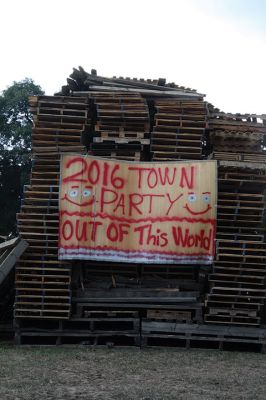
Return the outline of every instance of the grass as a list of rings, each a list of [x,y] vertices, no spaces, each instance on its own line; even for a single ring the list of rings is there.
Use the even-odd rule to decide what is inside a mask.
[[[171,399],[198,400],[208,400],[225,399],[244,400],[266,399],[266,356],[258,353],[221,352],[214,350],[188,350],[173,348],[156,348],[141,350],[137,348],[93,348],[84,346],[40,347],[26,346],[16,347],[10,344],[0,343],[0,399],[7,400],[29,400],[42,399],[49,400],[53,399],[68,400],[80,399],[92,400],[97,399],[126,400],[167,400]]]

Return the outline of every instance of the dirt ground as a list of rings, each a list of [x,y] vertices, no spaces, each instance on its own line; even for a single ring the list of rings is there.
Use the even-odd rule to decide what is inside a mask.
[[[58,347],[16,347],[11,344],[0,343],[0,399],[7,400],[49,400],[53,399],[62,400],[86,399],[145,400],[184,399],[211,400],[222,399],[247,400],[266,399],[266,355],[255,353],[222,352],[217,350],[187,350],[175,348],[152,348],[141,350],[137,348],[93,348],[84,346]]]

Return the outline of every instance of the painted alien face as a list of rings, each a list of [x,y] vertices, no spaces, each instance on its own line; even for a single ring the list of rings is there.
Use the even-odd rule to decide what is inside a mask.
[[[189,213],[195,216],[199,215],[203,215],[205,214],[212,208],[210,204],[211,200],[211,193],[209,192],[204,192],[199,195],[193,192],[189,192],[187,196],[187,201],[184,207]]]
[[[68,190],[62,198],[62,200],[65,200],[70,203],[78,206],[83,207],[91,205],[94,203],[93,187],[91,186],[84,186],[72,185],[74,186],[69,186]]]

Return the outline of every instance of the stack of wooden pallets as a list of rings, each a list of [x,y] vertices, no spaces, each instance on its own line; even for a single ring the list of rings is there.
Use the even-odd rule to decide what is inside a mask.
[[[30,98],[30,105],[34,114],[33,143],[33,161],[30,184],[25,187],[21,211],[17,216],[18,228],[21,235],[30,245],[17,264],[15,283],[16,287],[15,318],[53,318],[58,319],[69,318],[71,302],[71,263],[58,261],[58,228],[59,224],[58,203],[60,168],[60,152],[81,152],[86,149],[80,144],[80,138],[90,125],[91,121],[87,102],[87,98],[56,97],[42,96]]]
[[[264,138],[265,134],[265,127],[262,122],[260,116],[252,115],[213,113],[210,122],[210,136],[211,144],[216,152],[230,153],[234,152],[239,153],[250,153],[254,155],[261,153],[263,149]]]
[[[207,114],[206,103],[199,99],[198,101],[184,100],[171,100],[155,100],[155,122],[151,136],[151,150],[153,160],[164,161],[180,159],[186,160],[195,160],[203,158],[203,150],[205,135],[205,131],[207,127]]]
[[[265,204],[266,172],[265,154],[263,146],[266,128],[255,116],[223,115],[214,115],[210,121],[211,139],[213,150],[211,157],[218,160],[218,195],[216,257],[212,272],[209,277],[210,287],[210,292],[207,297],[207,311],[205,315],[205,321],[209,323],[241,325],[260,325],[264,320],[264,306],[266,295],[265,277],[266,271],[266,248],[263,225]]]
[[[93,142],[91,146],[92,155],[137,161],[144,155],[149,153],[150,133],[149,111],[146,101],[141,95],[134,93],[128,93],[128,94],[116,92],[112,93],[103,93],[99,92],[91,95],[93,99],[95,108],[95,121]]]
[[[34,154],[54,153],[58,153],[65,150],[70,151],[83,151],[84,147],[81,146],[80,139],[81,132],[86,132],[89,128],[91,124],[91,116],[87,98],[83,98],[52,96],[43,96],[39,97],[31,97],[29,101],[34,117],[34,127],[32,133],[32,145]]]
[[[77,309],[83,311],[76,311],[77,315],[82,315],[87,310],[108,308],[115,309],[142,311],[142,316],[151,315],[154,310],[159,316],[161,310],[163,314],[168,316],[166,310],[171,310],[182,314],[190,309],[190,321],[196,320],[194,310],[201,310],[201,304],[198,302],[200,285],[195,282],[196,277],[191,275],[191,270],[188,266],[186,272],[184,267],[179,273],[180,267],[163,265],[151,266],[147,270],[135,264],[130,264],[95,262],[91,261],[83,264],[82,270],[76,269],[73,278],[73,284],[76,288],[73,300]],[[201,313],[197,312],[197,317]],[[172,312],[170,316],[172,319]]]
[[[85,151],[92,155],[131,160],[151,160],[150,139],[155,111],[153,96],[161,98],[178,98],[173,107],[183,107],[181,112],[184,124],[179,117],[183,137],[190,127],[192,131],[196,125],[198,147],[205,125],[205,107],[201,96],[194,91],[173,85],[168,87],[165,94],[166,87],[160,86],[164,82],[140,81],[125,79],[115,79],[106,83],[100,78],[92,75],[86,88],[90,88],[84,97],[80,91],[69,96],[44,96],[30,98],[30,105],[34,116],[33,139],[33,164],[30,184],[25,189],[21,211],[18,215],[18,225],[21,236],[29,241],[29,247],[17,266],[16,273],[16,290],[15,317],[20,321],[31,318],[60,320],[70,318],[71,294],[71,286],[74,291],[72,318],[80,318],[76,311],[81,305],[76,299],[83,286],[80,274],[77,287],[75,278],[77,267],[73,268],[73,277],[71,270],[71,263],[58,261],[58,199],[60,168],[60,153],[65,152],[81,153]],[[182,291],[193,290],[196,308],[202,307],[197,299],[199,286],[197,282],[198,276],[194,267],[166,266],[140,266],[128,264],[124,266],[105,263],[85,262],[84,267],[86,272],[99,274],[113,282],[114,276],[116,280],[123,276],[125,269],[131,278],[137,276],[140,282],[152,276],[166,277],[172,279],[178,277],[175,287],[181,291],[178,297],[182,296]],[[93,318],[99,307],[93,303],[92,307],[82,308],[91,315],[84,318]],[[134,313],[140,308],[130,305],[129,310],[115,306],[116,312],[126,311]],[[173,118],[173,108],[168,109],[166,104],[165,113],[169,112],[169,118]],[[150,316],[155,306],[149,301],[148,307]],[[106,309],[101,306],[101,313],[110,312],[110,304]],[[182,315],[186,306],[182,305],[179,311]],[[122,324],[124,314],[120,312],[119,319]],[[119,90],[113,86],[115,81]],[[190,112],[191,118],[185,120]],[[190,308],[195,311],[194,303]],[[179,101],[184,97],[184,104]],[[108,314],[106,319],[113,318]],[[197,114],[203,114],[199,119]]]
[[[129,336],[135,344],[143,338],[146,343],[151,339],[173,337],[188,341],[195,336],[195,340],[220,340],[219,328],[205,326],[197,333],[190,326],[202,323],[202,302],[206,296],[205,322],[220,325],[260,325],[264,320],[266,253],[263,224],[265,202],[264,195],[266,184],[266,155],[264,151],[266,131],[262,116],[222,114],[210,109],[201,95],[192,90],[166,83],[163,79],[147,80],[99,77],[94,69],[90,74],[81,69],[74,71],[60,95],[31,98],[30,103],[34,114],[33,143],[33,164],[30,184],[25,189],[21,211],[18,215],[18,225],[21,235],[30,244],[16,268],[16,292],[15,313],[16,321],[22,322],[17,329],[18,336],[31,337],[39,336],[55,337],[58,344],[68,336],[78,340],[101,341],[109,338]],[[72,263],[58,261],[58,202],[60,167],[60,152],[84,153],[111,158],[141,161],[197,160],[209,157],[218,161],[217,249],[215,262],[209,277],[209,291],[206,287],[207,266],[145,265],[85,261]],[[46,319],[53,319],[53,324],[46,328]],[[236,336],[244,338],[236,326]],[[226,338],[228,331],[226,326],[223,331]],[[252,331],[252,338],[256,336],[255,327]]]

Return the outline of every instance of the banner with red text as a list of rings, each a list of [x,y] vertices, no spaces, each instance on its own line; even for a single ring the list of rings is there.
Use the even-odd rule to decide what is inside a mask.
[[[211,263],[213,259],[216,219],[217,185],[215,161],[203,161],[156,163],[151,162],[141,163],[105,159],[79,155],[63,155],[61,161],[60,204],[60,222],[59,259],[80,259],[114,261],[136,263],[162,263],[201,264]]]

